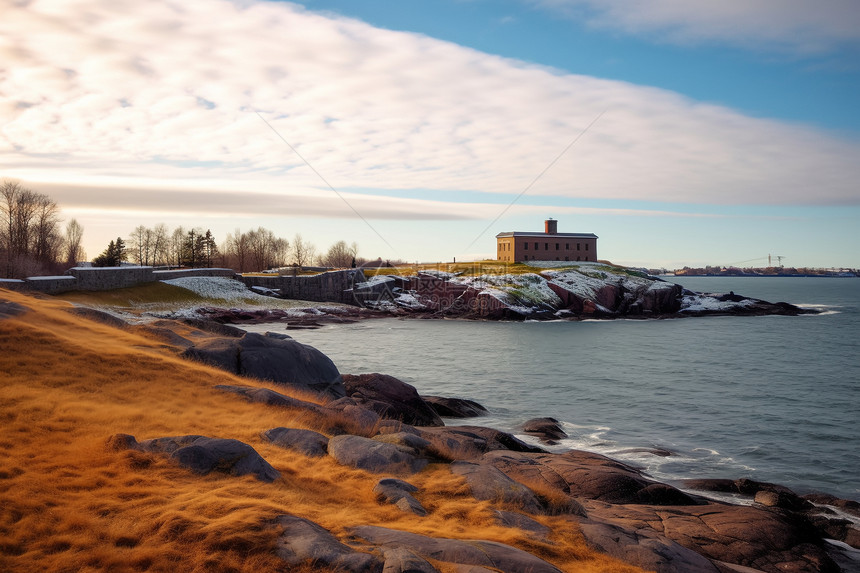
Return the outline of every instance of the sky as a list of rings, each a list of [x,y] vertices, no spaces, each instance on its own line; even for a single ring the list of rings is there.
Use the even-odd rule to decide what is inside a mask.
[[[727,0],[707,3],[678,0],[310,0],[303,3],[254,0],[0,0],[0,178],[17,180],[57,201],[65,221],[74,218],[84,226],[84,245],[91,258],[139,225],[211,229],[217,240],[261,225],[290,240],[298,233],[322,252],[338,240],[357,243],[361,257],[426,262],[494,258],[497,232],[542,230],[544,218],[557,218],[559,232],[596,233],[599,258],[630,266],[675,268],[707,265],[766,266],[769,254],[790,266],[860,268],[860,6],[855,0]]]

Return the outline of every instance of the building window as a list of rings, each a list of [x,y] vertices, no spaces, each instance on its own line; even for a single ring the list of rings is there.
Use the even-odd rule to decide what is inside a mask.
[[[535,251],[539,250],[539,244],[540,243],[536,242],[534,244],[534,249]]]
[[[559,243],[556,243],[555,245],[555,249],[556,251],[560,250],[560,246]]]
[[[548,252],[549,248],[548,245],[550,244],[546,243],[545,244],[545,250],[547,250]]]
[[[565,243],[565,250],[570,250],[570,246],[569,243]]]
[[[581,250],[580,249],[580,245],[581,247],[580,243],[577,243],[577,251]]]
[[[580,256],[577,256],[577,261],[580,261]]]
[[[589,245],[587,242],[585,245],[585,250],[588,251],[589,249]]]
[[[569,259],[569,257],[567,256],[565,256],[565,261],[568,261]]]
[[[528,242],[525,242],[524,245],[524,250],[528,250]]]

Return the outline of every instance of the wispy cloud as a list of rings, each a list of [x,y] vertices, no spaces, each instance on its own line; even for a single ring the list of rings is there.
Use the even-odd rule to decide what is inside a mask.
[[[151,2],[83,0],[1,1],[0,87],[0,176],[117,190],[110,193],[64,195],[68,207],[95,201],[124,206],[131,185],[154,206],[168,200],[172,208],[197,204],[200,188],[213,193],[206,209],[236,209],[222,194],[231,191],[246,210],[270,213],[278,193],[309,214],[338,216],[345,206],[336,199],[319,201],[321,182],[255,114],[258,110],[339,192],[351,189],[426,190],[427,200],[356,197],[356,207],[367,217],[443,217],[455,207],[433,200],[433,190],[517,194],[603,109],[606,116],[528,193],[544,196],[719,204],[859,204],[856,183],[860,178],[860,144],[810,127],[748,117],[726,108],[701,104],[666,91],[569,74],[479,52],[419,35],[378,29],[358,21],[310,12],[295,4],[224,0]]]
[[[588,22],[593,25],[633,34],[660,35],[661,40],[682,43],[721,43],[761,50],[814,54],[828,52],[843,46],[860,44],[860,10],[855,0],[819,0],[813,3],[806,0],[724,0],[716,2],[693,2],[686,0],[528,0],[529,2]]]

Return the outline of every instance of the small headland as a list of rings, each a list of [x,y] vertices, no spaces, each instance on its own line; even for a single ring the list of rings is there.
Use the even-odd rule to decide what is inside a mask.
[[[0,290],[0,366],[6,374],[0,389],[0,414],[4,421],[0,486],[5,516],[0,524],[0,567],[4,570],[141,569],[265,571],[497,571],[823,572],[857,570],[850,547],[859,547],[856,501],[797,495],[779,486],[746,481],[710,480],[678,487],[655,481],[636,468],[597,454],[575,450],[553,453],[502,431],[469,425],[469,417],[482,414],[482,406],[462,397],[422,397],[413,387],[383,373],[342,374],[324,354],[283,334],[252,334],[196,316],[129,322],[98,309],[75,307],[61,301]],[[564,433],[550,418],[524,421],[522,430],[549,443]],[[713,501],[701,493],[724,490],[747,498],[744,504]]]

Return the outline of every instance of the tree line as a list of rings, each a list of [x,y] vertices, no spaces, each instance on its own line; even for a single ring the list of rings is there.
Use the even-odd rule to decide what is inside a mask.
[[[58,205],[49,197],[25,187],[16,181],[6,180],[0,182],[0,267],[0,275],[4,278],[23,278],[27,276],[53,274],[85,258],[82,246],[83,228],[72,218],[62,230]]]
[[[188,229],[181,226],[171,230],[163,222],[152,227],[140,225],[133,229],[127,238],[117,237],[92,261],[95,266],[118,266],[124,262],[147,266],[180,267],[226,267],[241,272],[259,271],[293,265],[300,267],[313,265],[335,268],[361,266],[367,260],[358,256],[358,244],[339,240],[323,253],[297,233],[292,242],[263,227],[244,231],[238,229],[227,235],[220,247],[211,231],[196,227]],[[3,180],[0,186],[0,278],[18,278],[59,273],[87,259],[82,244],[84,228],[73,218],[62,227],[58,206],[50,197],[27,188],[16,181]]]

